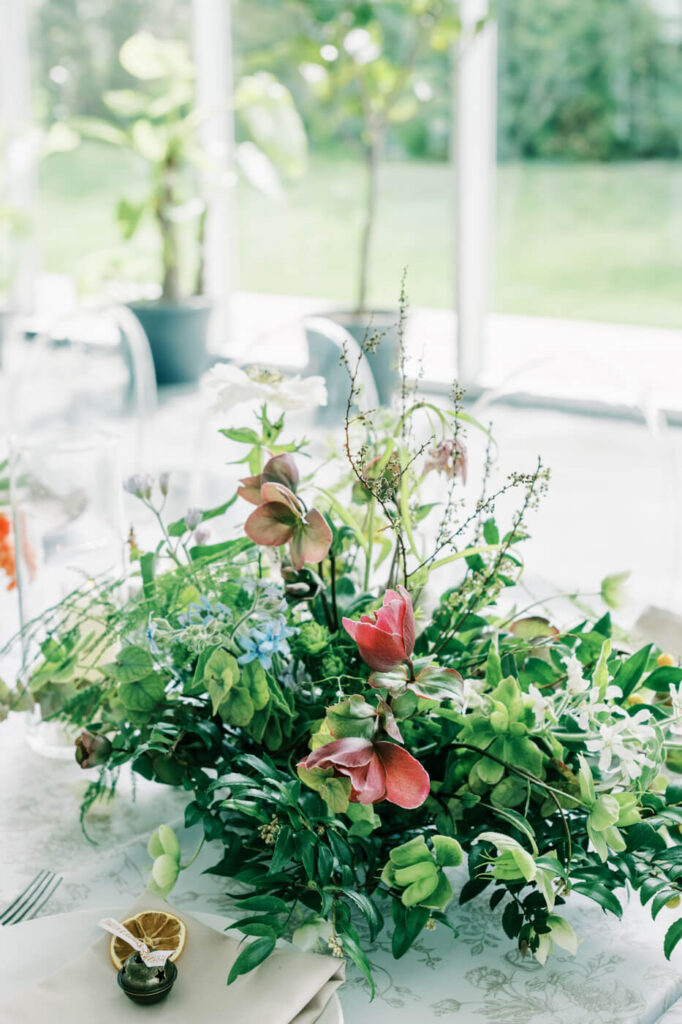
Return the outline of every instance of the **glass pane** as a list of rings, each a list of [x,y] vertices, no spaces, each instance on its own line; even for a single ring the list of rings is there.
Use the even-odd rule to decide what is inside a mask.
[[[499,60],[496,312],[675,327],[682,327],[682,302],[679,285],[682,269],[682,4],[679,0],[499,0]]]
[[[376,4],[322,0],[301,4],[277,4],[251,0],[233,5],[237,94],[246,94],[244,79],[267,74],[290,91],[307,134],[307,160],[292,169],[266,146],[275,173],[268,179],[253,154],[253,119],[236,105],[240,176],[238,192],[240,286],[243,290],[307,296],[371,308],[396,308],[402,271],[407,266],[409,299],[416,305],[451,308],[454,289],[452,262],[453,239],[452,176],[448,160],[451,109],[450,54],[455,28],[450,3],[424,5],[406,0]],[[362,285],[363,240],[367,246],[366,287]],[[369,197],[373,161],[374,193]],[[370,238],[366,237],[368,215],[371,221]]]
[[[134,205],[149,193],[149,165],[127,147],[93,140],[94,131],[82,125],[81,118],[98,119],[125,128],[124,112],[115,115],[106,100],[114,91],[122,103],[141,83],[123,68],[118,57],[122,44],[137,32],[149,32],[160,38],[182,41],[189,50],[191,39],[191,6],[180,0],[30,0],[30,35],[35,116],[46,137],[40,168],[39,234],[43,270],[73,276],[80,292],[95,292],[108,280],[129,280],[139,284],[160,283],[160,242],[151,216],[144,217],[131,242],[125,241],[117,212],[121,199]]]

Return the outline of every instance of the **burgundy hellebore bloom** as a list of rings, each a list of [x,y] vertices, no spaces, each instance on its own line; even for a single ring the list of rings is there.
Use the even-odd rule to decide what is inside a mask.
[[[100,734],[96,734],[84,729],[75,742],[76,749],[75,754],[77,762],[81,768],[86,769],[107,763],[112,751],[112,744],[108,738]]]
[[[374,671],[385,672],[408,660],[414,648],[415,640],[415,619],[410,596],[404,587],[398,586],[398,592],[389,589],[385,594],[382,608],[377,612],[370,614],[363,614],[359,622],[343,618],[342,623],[346,630],[356,643],[361,657]]]
[[[423,804],[429,794],[430,782],[428,774],[421,764],[403,747],[387,741],[376,742],[358,737],[348,737],[336,740],[318,748],[300,762],[300,766],[308,770],[333,768],[334,777],[348,777],[351,783],[350,801],[367,805],[386,800],[406,809],[413,809]]]
[[[260,474],[239,480],[241,487],[237,490],[240,497],[255,505],[260,505],[262,501],[261,490],[264,483],[279,483],[295,493],[299,482],[299,473],[293,458],[286,452],[269,459]]]
[[[262,504],[249,515],[244,527],[247,536],[257,544],[276,547],[288,543],[292,566],[297,570],[301,570],[305,563],[318,563],[327,555],[332,541],[331,529],[318,509],[307,509],[297,496],[284,485],[272,482],[263,484],[261,488]]]

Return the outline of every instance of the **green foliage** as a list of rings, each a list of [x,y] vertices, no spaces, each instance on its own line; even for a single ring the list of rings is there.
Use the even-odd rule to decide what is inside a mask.
[[[146,778],[182,788],[189,796],[184,819],[224,851],[211,871],[240,887],[239,916],[233,927],[247,938],[229,975],[230,982],[267,958],[278,940],[318,929],[330,952],[351,959],[372,986],[367,944],[379,936],[390,901],[393,955],[404,956],[424,927],[450,926],[448,905],[484,896],[501,909],[504,933],[543,962],[556,946],[573,951],[578,939],[558,911],[571,892],[580,892],[617,917],[622,914],[621,889],[635,891],[655,916],[678,899],[682,851],[682,789],[665,776],[673,728],[680,720],[682,669],[658,661],[651,644],[633,653],[623,650],[609,612],[560,630],[536,608],[505,616],[497,602],[518,580],[527,517],[547,483],[542,469],[512,478],[498,493],[480,500],[464,528],[452,522],[452,506],[421,501],[421,488],[431,469],[410,432],[412,416],[438,426],[431,444],[448,444],[462,425],[457,414],[418,402],[396,415],[380,412],[356,425],[363,437],[354,450],[349,423],[348,468],[319,500],[334,524],[332,546],[321,562],[296,571],[282,550],[269,560],[254,542],[239,536],[193,547],[186,523],[171,523],[154,551],[141,553],[131,577],[139,589],[124,601],[113,600],[122,589],[110,583],[77,591],[32,628],[42,639],[40,657],[29,669],[30,687],[45,712],[86,731],[105,763],[86,800],[86,808],[124,763]],[[182,869],[178,838],[163,824],[149,841],[153,887],[166,894]],[[246,445],[245,465],[256,475],[269,444],[299,452],[301,445],[280,445],[283,423],[260,411],[258,432],[234,428],[232,439]],[[522,500],[507,529],[491,515],[495,500],[517,487]],[[434,612],[424,612],[418,598],[427,583],[441,589]],[[407,593],[415,604],[420,628],[413,635]],[[674,925],[665,939],[668,954],[680,937]],[[0,712],[14,697],[0,685]],[[218,518],[231,499],[203,516]],[[321,769],[310,753],[324,746]],[[467,864],[460,878],[450,870]]]

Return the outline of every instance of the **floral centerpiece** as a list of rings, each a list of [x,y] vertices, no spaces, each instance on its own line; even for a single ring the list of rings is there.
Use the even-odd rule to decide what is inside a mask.
[[[163,515],[169,480],[135,477],[126,486],[159,517],[160,543],[144,553],[131,539],[131,588],[93,580],[29,629],[48,631],[26,684],[34,698],[82,729],[75,754],[83,768],[100,768],[84,806],[115,781],[121,766],[187,792],[185,822],[221,848],[212,873],[224,878],[242,913],[234,926],[250,938],[231,970],[229,981],[265,960],[281,936],[323,945],[355,962],[372,985],[367,949],[391,915],[393,954],[402,957],[423,928],[457,927],[457,905],[476,898],[501,906],[505,935],[543,962],[555,945],[574,951],[578,940],[561,907],[578,892],[620,916],[623,889],[637,890],[654,914],[680,900],[682,789],[666,766],[681,718],[681,670],[649,645],[633,653],[615,636],[609,612],[561,631],[531,609],[515,609],[511,597],[521,571],[529,518],[548,482],[545,469],[515,475],[493,490],[488,471],[468,508],[466,429],[483,429],[463,410],[458,390],[448,410],[416,397],[404,382],[397,409],[358,413],[357,366],[349,366],[350,391],[340,453],[315,466],[306,457],[306,444],[285,434],[285,411],[325,400],[320,379],[285,381],[276,373],[219,366],[208,379],[208,390],[228,419],[223,434],[242,449],[243,477],[223,505],[168,522]],[[178,838],[163,824],[150,840],[153,888],[167,894],[181,871]],[[519,500],[508,524],[497,522],[500,499],[516,492]],[[226,515],[240,520],[225,540],[207,535]],[[233,411],[247,398],[259,406],[250,424]],[[667,956],[682,934],[681,919],[665,935]],[[606,604],[614,604],[615,578],[601,589]]]

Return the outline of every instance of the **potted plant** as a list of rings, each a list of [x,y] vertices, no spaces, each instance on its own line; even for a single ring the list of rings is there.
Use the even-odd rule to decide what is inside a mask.
[[[397,382],[398,339],[396,329],[398,310],[374,310],[370,300],[370,275],[373,243],[380,199],[380,169],[390,128],[413,120],[421,104],[431,97],[416,71],[428,53],[447,51],[459,32],[459,22],[451,4],[430,0],[406,0],[376,5],[350,0],[341,3],[318,0],[305,8],[314,21],[296,42],[317,70],[306,78],[319,99],[329,107],[335,130],[355,138],[362,151],[365,173],[361,225],[358,240],[354,304],[350,310],[337,310],[329,315],[361,343],[369,330],[381,335],[381,343],[367,353],[381,403],[388,403]]]
[[[113,117],[113,122],[88,117],[74,118],[69,124],[81,136],[129,149],[147,165],[147,189],[140,199],[120,198],[116,211],[124,239],[129,241],[151,217],[160,241],[160,296],[155,300],[130,303],[149,339],[159,384],[195,382],[208,365],[207,335],[213,302],[204,289],[204,232],[206,209],[200,189],[200,175],[212,174],[212,160],[200,144],[197,131],[206,114],[195,109],[194,69],[186,43],[175,40],[160,40],[145,32],[132,36],[121,47],[119,60],[138,86],[107,92],[103,98]],[[237,146],[238,165],[256,186],[268,189],[280,171],[287,177],[297,177],[305,166],[306,136],[289,92],[268,73],[259,72],[242,79],[231,99],[246,141]]]

